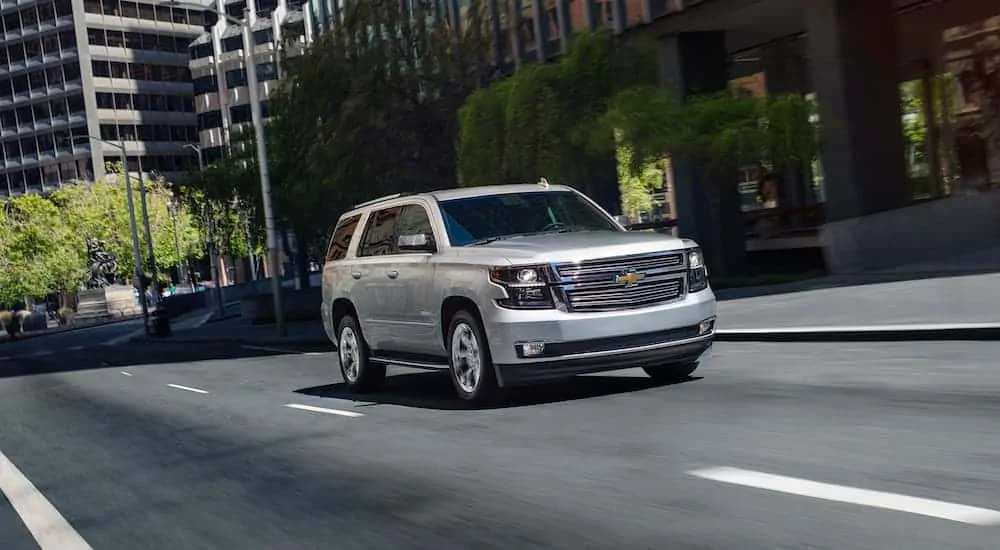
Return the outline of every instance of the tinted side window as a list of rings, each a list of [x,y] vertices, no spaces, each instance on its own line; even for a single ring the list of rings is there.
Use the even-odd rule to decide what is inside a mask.
[[[357,256],[375,256],[392,254],[395,248],[396,222],[403,207],[392,207],[371,213]]]
[[[358,225],[361,215],[356,215],[342,221],[336,228],[329,244],[326,256],[326,262],[334,261],[343,259],[347,254],[349,245]]]
[[[408,235],[424,233],[433,237],[433,231],[429,217],[424,207],[419,205],[409,205],[404,206],[397,225],[397,235]]]

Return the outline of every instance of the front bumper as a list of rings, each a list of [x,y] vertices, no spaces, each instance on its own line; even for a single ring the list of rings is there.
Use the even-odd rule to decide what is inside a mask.
[[[683,300],[655,307],[604,313],[569,313],[556,310],[508,310],[496,306],[484,313],[484,321],[493,360],[501,384],[505,386],[565,378],[580,374],[635,367],[696,360],[710,349],[714,336],[714,322],[716,315],[716,301],[711,289],[686,295]],[[543,351],[532,356],[523,352],[525,344],[543,344]]]

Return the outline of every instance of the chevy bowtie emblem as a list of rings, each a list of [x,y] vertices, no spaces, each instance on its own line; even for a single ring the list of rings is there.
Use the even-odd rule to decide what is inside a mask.
[[[625,288],[629,288],[637,286],[638,283],[646,277],[645,273],[636,272],[634,269],[629,268],[624,271],[615,277],[615,282],[619,284],[623,284]]]

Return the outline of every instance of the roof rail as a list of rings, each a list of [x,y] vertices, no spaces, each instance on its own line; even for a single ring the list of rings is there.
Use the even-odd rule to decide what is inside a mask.
[[[355,209],[366,207],[386,201],[398,198],[412,194],[410,193],[396,193],[394,194],[388,195],[357,204],[352,208]]]

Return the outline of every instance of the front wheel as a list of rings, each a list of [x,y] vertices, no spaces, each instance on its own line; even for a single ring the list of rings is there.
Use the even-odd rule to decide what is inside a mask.
[[[501,390],[499,386],[486,339],[478,319],[471,313],[465,310],[460,310],[452,317],[448,332],[449,369],[454,387],[461,399],[478,404],[486,404],[494,402],[500,398]]]
[[[688,379],[693,372],[698,368],[699,364],[696,360],[682,363],[642,367],[646,374],[656,382],[663,383],[679,382]]]
[[[369,359],[369,351],[362,334],[357,320],[351,315],[345,315],[338,326],[338,355],[342,376],[349,389],[357,393],[370,393],[378,390],[384,381],[386,374],[386,369],[385,365],[371,363]]]

